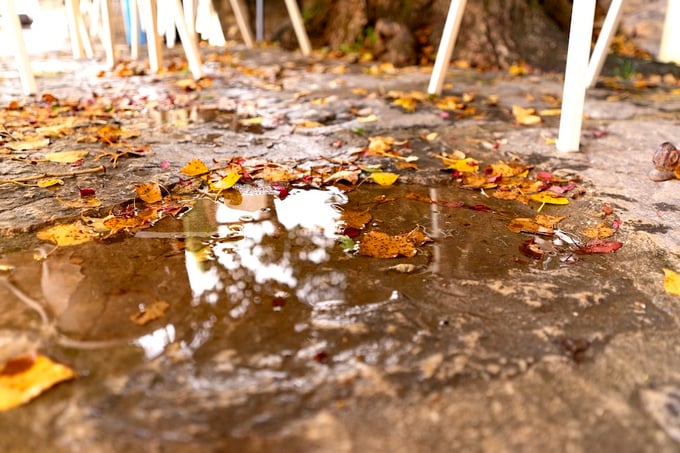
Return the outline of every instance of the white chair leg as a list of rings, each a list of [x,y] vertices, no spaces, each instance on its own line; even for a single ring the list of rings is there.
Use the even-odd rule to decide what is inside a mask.
[[[568,48],[559,131],[556,145],[558,150],[563,152],[579,150],[583,111],[587,84],[587,76],[596,2],[595,0],[580,0],[574,2],[571,19]]]
[[[246,46],[246,47],[251,48],[254,46],[254,41],[253,36],[240,0],[230,0],[230,4],[233,12],[240,32]]]
[[[156,18],[156,4],[155,0],[137,0],[139,7],[142,26],[146,33],[150,69],[152,73],[158,73],[162,67],[162,50]]]
[[[668,0],[666,13],[659,53],[659,60],[665,62],[672,62],[680,65],[680,29],[678,28],[680,23],[680,0]]]
[[[101,0],[101,19],[102,23],[101,32],[101,39],[105,50],[107,67],[112,68],[115,66],[115,59],[113,45],[113,36],[111,26],[109,0]]]
[[[196,35],[189,32],[183,12],[181,0],[169,1],[167,6],[170,6],[172,16],[176,25],[188,62],[190,70],[195,80],[203,77],[202,65],[198,49]]]
[[[303,19],[296,0],[285,0],[286,6],[299,43],[302,54],[306,56],[311,54],[311,45],[305,28]]]
[[[441,93],[445,77],[458,33],[466,4],[466,0],[452,0],[449,9],[442,36],[438,50],[430,81],[428,88],[428,93],[438,95]]]
[[[196,34],[196,21],[197,13],[196,6],[196,1],[192,0],[183,0],[183,9],[185,21],[187,27],[190,34]]]
[[[90,59],[94,58],[94,53],[87,28],[87,27],[83,18],[83,14],[87,11],[87,6],[81,3],[77,14],[75,18],[76,24],[78,31],[79,39],[83,49],[86,57]]]
[[[588,68],[587,85],[590,87],[594,86],[600,74],[605,61],[612,40],[619,24],[621,16],[623,0],[612,0],[612,1],[604,21],[603,26],[593,51]]]
[[[0,0],[0,12],[3,17],[5,26],[11,34],[13,39],[9,41],[14,43],[14,50],[23,93],[26,95],[36,94],[37,90],[35,79],[31,68],[22,32],[21,26],[14,2],[14,0]]]
[[[84,49],[77,18],[80,12],[79,0],[65,0],[65,6],[67,19],[67,23],[72,50],[73,57],[76,59],[81,59],[85,56]]]

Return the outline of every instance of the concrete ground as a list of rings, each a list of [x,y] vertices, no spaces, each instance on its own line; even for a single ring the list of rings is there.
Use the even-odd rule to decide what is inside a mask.
[[[178,86],[184,72],[126,77],[102,70],[95,62],[76,62],[67,57],[65,35],[55,29],[52,49],[31,47],[40,91],[60,98],[126,100],[129,113],[116,109],[115,121],[141,133],[134,143],[149,144],[154,153],[134,158],[87,160],[83,168],[106,165],[106,173],[84,174],[55,191],[12,184],[0,185],[1,259],[17,269],[0,289],[6,307],[0,317],[0,353],[25,342],[74,367],[80,376],[20,408],[0,414],[0,447],[5,451],[425,451],[533,451],[674,452],[680,449],[680,299],[663,290],[664,269],[680,270],[680,180],[653,182],[648,177],[653,151],[664,141],[680,141],[680,83],[669,65],[635,79],[636,63],[613,67],[631,78],[605,81],[587,93],[581,153],[556,152],[557,117],[545,115],[539,125],[517,125],[511,107],[550,109],[561,95],[560,74],[522,75],[452,69],[444,95],[466,96],[477,115],[446,114],[431,101],[423,99],[413,113],[394,106],[390,91],[424,91],[429,77],[427,68],[394,69],[317,56],[306,58],[269,48],[203,49],[211,85],[191,92]],[[383,261],[343,255],[316,236],[311,241],[331,257],[319,265],[301,259],[288,266],[296,271],[294,285],[259,280],[257,268],[213,266],[214,275],[226,286],[213,302],[206,294],[197,296],[192,274],[160,233],[179,234],[202,215],[197,207],[185,225],[161,225],[150,242],[137,238],[56,251],[40,266],[31,258],[37,229],[78,218],[82,211],[54,201],[78,198],[79,187],[95,187],[103,213],[134,198],[135,184],[153,180],[169,187],[177,183],[179,170],[194,157],[206,162],[238,156],[291,164],[349,159],[375,135],[409,141],[421,170],[404,174],[389,193],[401,200],[410,192],[490,206],[490,214],[475,210],[439,211],[410,204],[408,209],[373,206],[381,192],[368,183],[346,196],[345,208],[359,210],[370,204],[376,225],[423,225],[432,234],[436,218],[441,232],[411,262],[419,272],[396,276]],[[507,232],[507,218],[535,216],[537,206],[500,202],[479,192],[459,189],[433,155],[458,149],[485,163],[515,159],[578,181],[580,196],[565,207],[546,207],[545,213],[567,215],[564,230],[577,231],[603,220],[603,206],[609,206],[620,225],[614,237],[624,245],[615,253],[585,257],[572,266],[520,254],[523,237]],[[95,306],[129,281],[163,292],[172,307],[164,324],[124,329],[120,306]],[[59,276],[54,287],[65,287],[78,274],[69,316],[54,316],[55,327],[82,341],[125,341],[107,347],[84,349],[58,342],[40,330],[36,314],[23,306],[16,289],[32,300],[52,303],[45,285],[49,272]],[[2,154],[0,173],[3,180],[60,170],[58,163],[32,162],[15,152]],[[10,59],[3,55],[0,103],[22,98]],[[48,151],[64,151],[85,146],[67,137],[54,139]],[[281,228],[271,238],[312,247],[298,234]],[[238,127],[240,118],[263,116],[262,128]],[[235,300],[273,300],[268,311],[256,303],[238,305]],[[322,123],[318,128],[300,127],[301,120]],[[91,144],[92,157],[108,149]],[[271,255],[286,255],[278,241]],[[371,115],[377,120],[365,123],[357,118]],[[269,201],[282,217],[282,205]]]

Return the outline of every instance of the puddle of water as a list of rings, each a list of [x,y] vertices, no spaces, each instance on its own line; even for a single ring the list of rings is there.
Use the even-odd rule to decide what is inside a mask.
[[[32,260],[32,251],[4,255],[1,262],[16,268],[0,280],[0,298],[7,302],[0,317],[0,353],[17,337],[29,335],[29,346],[41,342],[41,348],[89,377],[55,390],[55,394],[78,399],[79,405],[104,414],[99,422],[111,438],[133,426],[144,436],[171,434],[188,441],[197,436],[234,437],[277,429],[285,420],[369,386],[371,392],[390,394],[410,389],[415,381],[426,388],[520,374],[544,354],[593,354],[598,342],[617,331],[663,325],[668,320],[650,304],[645,308],[621,302],[621,294],[636,300],[645,300],[629,279],[620,278],[608,261],[616,257],[587,257],[571,265],[554,259],[544,272],[544,261],[524,257],[520,250],[527,237],[507,230],[510,218],[532,216],[532,209],[446,186],[433,188],[399,185],[384,189],[366,184],[347,195],[336,190],[294,190],[283,200],[266,193],[241,194],[233,190],[219,202],[201,198],[181,219],[168,218],[132,237],[56,249],[42,261]],[[398,234],[420,227],[434,242],[421,246],[414,257],[388,260],[353,255],[342,250],[337,239],[343,229],[343,211],[369,211],[372,217],[366,229]],[[169,304],[166,312],[145,325],[134,324],[130,317],[160,301]],[[425,196],[439,204],[422,202]]]

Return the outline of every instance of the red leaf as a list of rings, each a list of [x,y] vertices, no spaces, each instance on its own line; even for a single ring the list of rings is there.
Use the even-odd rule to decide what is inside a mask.
[[[81,197],[90,197],[95,195],[95,190],[96,189],[87,187],[85,188],[79,188],[79,192]]]
[[[479,211],[489,212],[493,210],[489,207],[485,205],[481,204],[475,204],[477,205],[470,206],[470,209],[478,211]]]
[[[550,172],[544,171],[540,171],[538,172],[537,173],[537,179],[541,181],[549,182],[552,178],[552,174]]]
[[[598,240],[594,240],[587,243],[576,251],[581,254],[599,254],[610,253],[614,252],[622,247],[623,243],[616,241],[607,241],[599,239]]]
[[[163,160],[160,164],[160,168],[164,170],[166,170],[170,168],[171,166],[170,162],[166,160]]]
[[[349,227],[347,227],[343,229],[342,234],[347,236],[352,239],[356,239],[361,234],[361,230],[357,228]]]
[[[273,183],[269,186],[273,189],[278,191],[278,195],[279,199],[283,200],[284,199],[289,195],[290,191],[290,190],[287,186],[282,183],[276,182]]]
[[[610,205],[604,204],[602,207],[602,211],[603,215],[608,216],[606,215],[611,215],[614,211],[613,209]]]

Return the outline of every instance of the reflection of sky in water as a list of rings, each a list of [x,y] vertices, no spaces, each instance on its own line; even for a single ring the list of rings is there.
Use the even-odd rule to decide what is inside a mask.
[[[294,290],[301,300],[305,299],[304,294],[311,294],[318,286],[313,283],[314,275],[306,275],[302,284],[295,263],[308,262],[319,264],[330,260],[328,249],[334,246],[338,223],[342,215],[335,205],[346,203],[346,197],[337,190],[294,190],[284,199],[274,199],[269,195],[244,195],[238,207],[219,203],[202,205],[189,214],[200,218],[203,223],[192,220],[190,224],[205,233],[208,226],[217,240],[211,246],[213,260],[204,263],[195,251],[187,249],[186,265],[194,297],[213,304],[218,302],[221,292],[240,304],[232,310],[231,316],[238,317],[244,313],[252,298],[262,285],[272,284]],[[216,261],[229,272],[229,281],[223,281],[223,272],[211,262]],[[340,292],[344,286],[336,275],[333,280]],[[278,242],[279,234],[285,242]],[[309,296],[316,300],[321,296]],[[187,237],[194,231],[187,231]],[[198,212],[210,210],[214,212]]]
[[[164,327],[156,330],[135,340],[135,343],[144,350],[145,355],[147,359],[153,359],[162,353],[167,345],[175,341],[175,327],[171,324],[169,324]]]

